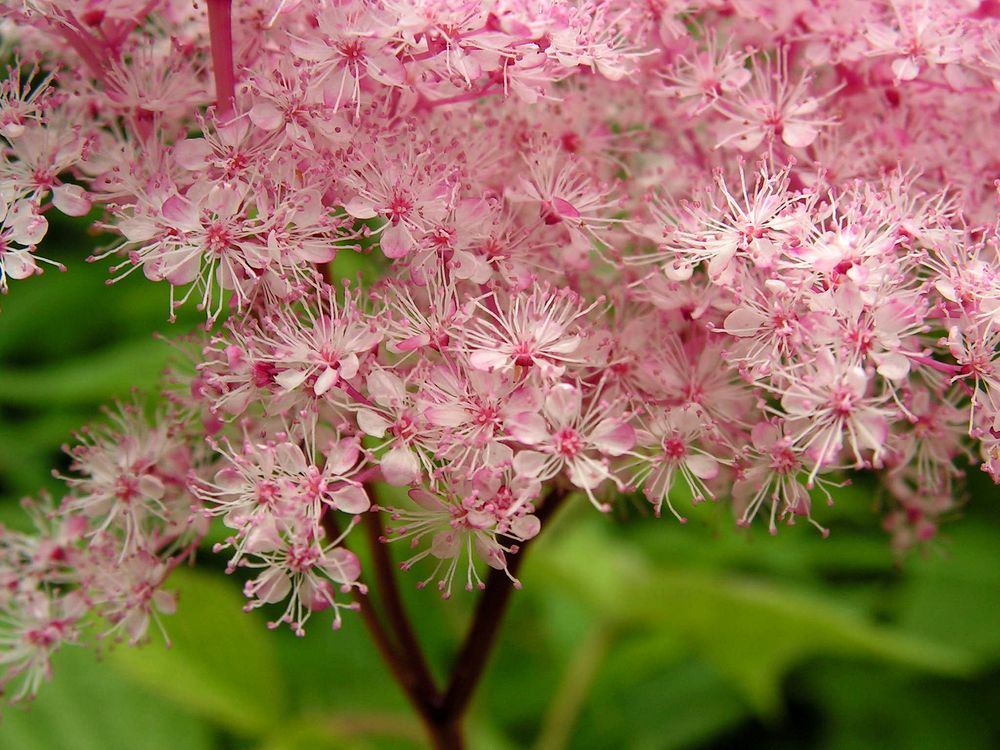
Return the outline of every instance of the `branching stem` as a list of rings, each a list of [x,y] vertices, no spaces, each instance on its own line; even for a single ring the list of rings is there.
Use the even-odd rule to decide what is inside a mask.
[[[422,720],[435,750],[465,750],[462,721],[491,654],[514,588],[512,579],[520,566],[527,544],[522,544],[519,552],[508,562],[508,571],[491,570],[467,635],[459,651],[446,689],[443,693],[438,689],[401,598],[395,575],[395,568],[384,541],[384,530],[379,512],[364,515],[363,521],[373,557],[377,594],[384,616],[380,617],[373,604],[372,589],[355,592],[356,604],[380,654]],[[564,488],[555,488],[535,513],[543,525],[562,504],[568,493]],[[328,511],[323,518],[324,529],[331,540],[339,536],[339,526],[333,513]]]

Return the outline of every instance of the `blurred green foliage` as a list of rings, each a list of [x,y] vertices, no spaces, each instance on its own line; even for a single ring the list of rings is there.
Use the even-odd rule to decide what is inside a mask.
[[[972,471],[969,506],[933,546],[897,563],[880,528],[873,489],[863,483],[844,489],[820,518],[834,531],[825,541],[810,527],[783,528],[775,540],[762,528],[736,530],[725,504],[695,508],[687,525],[649,518],[641,503],[622,503],[614,517],[601,517],[584,501],[566,508],[531,550],[499,648],[474,703],[467,730],[472,748],[559,750],[706,748],[996,748],[1000,744],[1000,570],[995,561],[1000,528],[996,488]],[[168,651],[158,640],[141,650],[118,649],[100,662],[80,648],[58,654],[54,679],[28,709],[6,709],[0,725],[0,748],[16,750],[319,750],[423,747],[420,726],[379,660],[358,618],[349,615],[341,632],[331,633],[323,612],[313,618],[307,638],[265,628],[266,615],[242,613],[239,584],[222,576],[221,563],[206,549],[195,569],[178,571],[179,612],[163,619],[174,643]],[[128,399],[133,388],[152,391],[173,350],[151,332],[179,335],[200,323],[199,312],[189,309],[173,327],[167,323],[167,289],[136,276],[106,288],[104,269],[79,262],[80,224],[56,224],[53,232],[71,270],[11,284],[0,319],[0,519],[9,526],[24,526],[17,498],[56,485],[49,471],[66,467],[59,446],[114,398]],[[475,595],[443,601],[404,584],[406,599],[435,671],[443,677],[462,637]],[[342,261],[347,274],[370,273],[361,257]]]

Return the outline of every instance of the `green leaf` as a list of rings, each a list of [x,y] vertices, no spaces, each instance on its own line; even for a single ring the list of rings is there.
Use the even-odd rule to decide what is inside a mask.
[[[695,747],[732,728],[748,716],[748,708],[737,692],[712,668],[691,659],[666,665],[655,657],[646,659],[633,670],[618,661],[619,651],[613,651],[599,674],[586,711],[569,747],[575,750],[602,750],[619,747],[634,750],[684,750]]]
[[[360,710],[352,710],[322,714],[307,714],[276,726],[273,734],[258,746],[258,750],[373,750],[377,748],[391,748],[395,750],[418,750],[424,746],[426,741],[424,731],[416,717],[406,714]]]
[[[658,572],[633,590],[633,614],[648,626],[659,627],[679,633],[697,653],[733,681],[762,715],[774,715],[780,710],[780,681],[792,666],[819,655],[862,656],[940,674],[964,676],[971,672],[972,662],[968,654],[935,642],[920,639],[899,630],[879,626],[834,600],[805,594],[776,584],[682,570]]]
[[[179,590],[178,614],[163,619],[172,643],[168,650],[159,642],[140,649],[120,648],[112,652],[110,662],[125,675],[158,694],[238,734],[260,736],[287,716],[287,688],[273,649],[272,636],[259,615],[242,613],[243,600],[234,582],[217,575],[182,568],[173,574],[171,580]]]
[[[797,676],[794,688],[797,698],[811,701],[824,718],[815,724],[822,732],[809,746],[824,750],[882,750],[886,748],[905,748],[909,750],[937,750],[941,748],[960,748],[964,750],[990,750],[997,746],[995,712],[1000,690],[995,677],[987,676],[975,683],[940,679],[914,678],[914,674],[846,660],[816,662]]]
[[[967,519],[944,530],[949,538],[948,547],[922,559],[914,555],[907,563],[913,574],[904,587],[899,600],[902,624],[925,637],[960,643],[966,648],[995,663],[1000,660],[1000,630],[997,626],[997,614],[1000,610],[1000,571],[995,563],[997,539],[996,529],[985,526],[977,519]]]
[[[53,681],[44,684],[36,700],[25,707],[5,708],[0,725],[0,747],[16,750],[179,750],[210,750],[210,733],[206,725],[191,715],[163,703],[152,693],[137,689],[105,664],[99,663],[93,653],[82,649],[67,648],[55,655]]]
[[[127,396],[132,388],[147,388],[155,386],[173,351],[162,342],[151,339],[129,341],[91,355],[79,357],[59,365],[30,370],[0,369],[0,402],[19,405],[42,406],[48,408],[67,405],[96,404]]]
[[[711,572],[691,566],[653,567],[640,551],[622,541],[609,541],[592,522],[584,522],[561,536],[556,544],[540,545],[533,565],[544,569],[540,575],[572,588],[604,620],[674,636],[733,683],[760,714],[773,715],[780,709],[780,683],[786,672],[798,663],[820,655],[860,656],[940,674],[967,675],[974,665],[968,653],[894,629],[878,625],[834,596],[807,594],[771,579],[754,580],[726,571]]]

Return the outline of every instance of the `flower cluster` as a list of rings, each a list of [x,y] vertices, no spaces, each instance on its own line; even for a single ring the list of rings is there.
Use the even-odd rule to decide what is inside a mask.
[[[214,517],[224,523],[230,573],[245,569],[248,608],[285,603],[278,618],[300,634],[312,611],[351,608],[365,590],[358,559],[346,546],[352,526],[373,513],[384,518],[383,541],[409,548],[402,568],[425,568],[420,586],[480,588],[483,564],[510,576],[509,558],[542,529],[537,513],[553,492],[577,491],[601,512],[628,496],[685,521],[683,501],[729,500],[736,524],[813,522],[813,505],[856,469],[876,474],[892,500],[884,523],[900,548],[929,539],[955,503],[962,466],[978,464],[1000,483],[1000,159],[994,133],[1000,106],[1000,22],[994,2],[896,0],[815,2],[582,0],[243,2],[33,0],[7,4],[3,31],[21,52],[0,89],[0,263],[4,285],[36,273],[49,210],[93,218],[117,239],[89,259],[112,259],[113,280],[136,271],[168,288],[169,308],[197,304],[209,323],[190,367],[167,388],[170,409],[149,422],[129,406],[108,431],[84,434],[64,501],[36,508],[39,534],[0,533],[0,662],[22,695],[35,691],[55,647],[73,640],[91,610],[133,642],[170,603],[160,584],[198,546]],[[357,253],[383,271],[368,287],[333,277],[338,255]],[[370,489],[375,480],[406,489],[380,507]]]

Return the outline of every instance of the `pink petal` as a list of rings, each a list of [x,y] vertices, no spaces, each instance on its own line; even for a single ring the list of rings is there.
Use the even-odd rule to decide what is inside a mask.
[[[284,122],[284,115],[273,103],[265,100],[260,100],[251,109],[249,113],[250,120],[258,127],[267,131],[273,131],[280,127]]]
[[[581,215],[579,211],[570,203],[563,199],[555,197],[551,200],[551,204],[556,213],[560,218],[579,219]]]
[[[356,514],[362,513],[370,509],[371,503],[369,497],[362,486],[348,485],[330,493],[330,500],[337,509],[347,513]]]
[[[331,443],[325,452],[327,459],[325,470],[334,475],[343,475],[357,464],[360,456],[360,447],[356,439],[346,439]]]
[[[400,378],[385,370],[378,369],[372,371],[367,378],[366,382],[370,397],[377,403],[384,406],[393,406],[402,402],[405,397],[405,388]]]
[[[419,480],[421,475],[419,463],[415,455],[407,447],[399,445],[393,448],[382,457],[380,464],[385,481],[393,486],[406,486]]]
[[[361,566],[358,557],[351,551],[341,547],[336,547],[327,553],[321,565],[323,569],[332,580],[338,583],[350,583],[356,581],[361,575]]]
[[[199,228],[198,209],[187,199],[175,193],[163,202],[161,209],[161,214],[172,226],[183,231],[192,231]]]
[[[439,497],[428,491],[423,489],[413,489],[408,492],[409,496],[417,505],[426,510],[435,511],[440,511],[445,510],[447,506],[443,503]]]
[[[296,370],[286,370],[275,376],[275,382],[286,390],[293,390],[302,384],[307,379],[307,372]]]
[[[339,379],[338,371],[331,367],[327,367],[316,380],[313,389],[316,396],[321,396],[337,383]]]
[[[436,404],[427,407],[424,412],[425,417],[435,426],[442,427],[455,427],[463,424],[469,420],[469,414],[465,409],[457,405],[449,404]]]
[[[538,476],[543,469],[546,459],[545,454],[530,450],[524,450],[517,453],[512,462],[512,466],[516,474],[520,477],[534,478]]]
[[[590,440],[597,449],[606,455],[617,456],[624,454],[635,445],[636,437],[634,428],[627,423],[613,418],[603,420],[596,425],[590,436]]]
[[[560,424],[566,424],[574,421],[579,416],[582,406],[582,394],[580,388],[568,383],[559,383],[551,388],[546,395],[543,409],[546,415],[554,422]]]
[[[541,528],[541,523],[537,517],[533,515],[527,515],[514,519],[510,525],[511,531],[518,539],[525,540],[532,538],[538,534]]]
[[[479,350],[472,353],[469,358],[472,367],[478,370],[488,371],[495,369],[503,369],[511,364],[509,356],[501,352],[493,350]]]
[[[527,445],[535,445],[546,442],[550,437],[550,431],[544,418],[536,413],[522,412],[507,419],[506,426],[508,434],[516,440]]]
[[[592,461],[588,460],[574,460],[569,464],[568,471],[568,475],[571,482],[576,486],[582,489],[592,489],[598,486],[608,476],[607,471]]]
[[[208,159],[212,152],[212,146],[208,141],[202,138],[193,138],[178,141],[173,148],[174,158],[181,167],[187,170],[196,171],[203,169],[207,166]]]
[[[372,411],[367,409],[360,409],[357,414],[357,420],[359,428],[366,434],[378,438],[384,437],[387,430],[391,424],[386,419]]]
[[[782,132],[782,139],[785,144],[794,148],[803,148],[808,146],[814,142],[817,137],[819,132],[817,128],[806,123],[792,123],[786,124]]]
[[[765,316],[754,310],[747,308],[738,308],[727,316],[724,322],[724,327],[727,333],[740,337],[745,337],[754,335],[765,320]]]
[[[688,456],[685,460],[686,465],[694,475],[702,479],[712,479],[719,474],[719,464],[715,459],[709,456],[701,454],[694,454]]]
[[[351,216],[358,219],[364,220],[373,218],[377,215],[372,204],[364,198],[360,196],[353,198],[344,205],[345,211]]]
[[[286,471],[292,474],[304,474],[310,465],[305,455],[299,446],[293,443],[286,442],[276,446],[275,452],[277,465]]]
[[[70,216],[83,216],[89,212],[91,207],[90,197],[82,187],[71,184],[64,184],[52,188],[52,204],[64,214]]]
[[[408,230],[402,224],[388,225],[382,232],[380,242],[380,246],[384,254],[387,258],[394,259],[405,257],[410,250],[413,244],[413,240]]]
[[[281,568],[270,568],[255,579],[247,583],[245,591],[248,596],[267,603],[276,603],[284,600],[291,590],[291,581]]]

